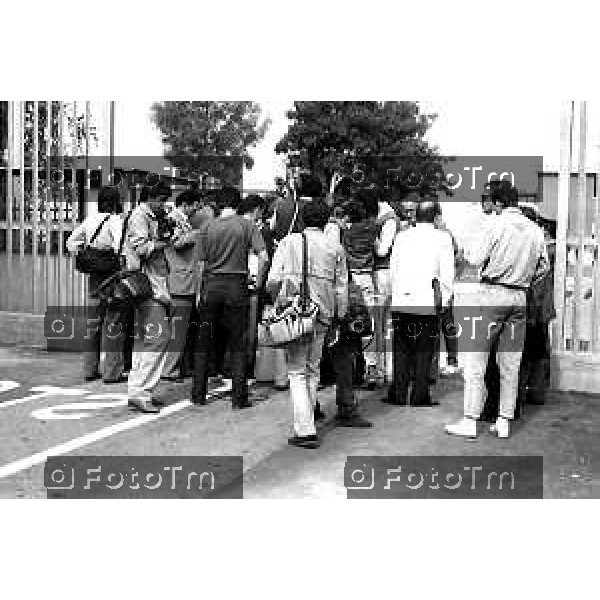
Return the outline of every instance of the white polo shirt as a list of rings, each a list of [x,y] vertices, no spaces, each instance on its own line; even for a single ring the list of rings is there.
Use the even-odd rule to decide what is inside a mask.
[[[440,283],[443,306],[447,305],[453,293],[454,275],[454,252],[451,237],[447,232],[436,229],[432,223],[417,223],[415,227],[411,227],[397,234],[392,249],[390,264],[392,295],[392,311],[420,314],[435,314],[434,293],[431,281],[436,277]]]

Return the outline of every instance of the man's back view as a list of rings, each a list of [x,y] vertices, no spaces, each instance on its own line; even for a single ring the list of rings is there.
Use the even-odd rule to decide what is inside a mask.
[[[234,188],[222,188],[220,195],[221,212],[218,217],[204,224],[200,231],[198,258],[203,263],[203,276],[198,310],[200,323],[196,353],[192,392],[192,401],[196,404],[205,404],[208,378],[208,364],[211,348],[223,334],[231,351],[232,373],[232,404],[235,409],[249,407],[246,371],[249,299],[248,290],[248,255],[251,250],[259,256],[259,262],[267,259],[264,243],[256,224],[235,212],[241,201],[239,191]]]
[[[472,330],[462,336],[465,353],[465,379],[464,418],[456,424],[446,426],[447,433],[469,437],[476,437],[476,422],[482,412],[484,397],[484,376],[490,350],[495,346],[500,376],[500,407],[498,419],[492,429],[500,437],[509,437],[509,420],[513,419],[516,405],[519,370],[523,350],[526,320],[526,294],[533,280],[546,272],[549,268],[542,231],[518,210],[517,191],[507,182],[500,182],[492,191],[492,198],[503,205],[502,214],[497,217],[484,232],[477,246],[470,251],[466,249],[465,256],[469,263],[480,266],[480,284],[470,310],[458,322],[471,320]]]

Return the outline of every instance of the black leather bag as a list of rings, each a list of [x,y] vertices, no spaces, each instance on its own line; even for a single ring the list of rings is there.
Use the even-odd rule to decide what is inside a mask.
[[[79,272],[88,274],[92,273],[107,274],[114,273],[119,270],[120,266],[119,256],[111,249],[97,249],[90,246],[95,240],[104,225],[111,216],[107,215],[96,229],[87,246],[77,253],[75,261],[75,267]]]
[[[152,287],[149,279],[147,275],[141,271],[137,270],[128,271],[124,270],[113,275],[102,283],[97,290],[100,298],[107,307],[121,307],[136,306],[153,297]]]
[[[102,303],[107,306],[112,307],[125,307],[136,306],[153,297],[153,292],[151,283],[147,275],[142,270],[129,270],[123,269],[115,273],[100,284],[98,288],[98,293]],[[125,219],[118,254],[120,260],[129,220],[131,213],[129,213]]]

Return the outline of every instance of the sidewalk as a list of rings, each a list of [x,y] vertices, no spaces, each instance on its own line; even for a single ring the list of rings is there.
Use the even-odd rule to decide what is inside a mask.
[[[481,435],[475,443],[445,435],[443,425],[459,417],[462,409],[462,382],[457,378],[440,379],[432,394],[442,403],[436,408],[395,407],[379,402],[385,391],[358,392],[364,414],[374,422],[374,428],[365,430],[334,428],[332,421],[335,410],[334,388],[330,388],[319,394],[328,419],[320,429],[324,445],[316,451],[289,447],[291,408],[288,392],[269,392],[269,398],[244,411],[232,411],[228,399],[215,399],[203,407],[189,407],[146,424],[84,446],[72,453],[79,455],[240,455],[244,457],[244,496],[250,498],[344,498],[343,469],[347,455],[544,455],[544,497],[590,497],[599,495],[598,490],[592,491],[592,449],[598,438],[600,417],[600,395],[551,394],[545,407],[528,407],[524,418],[514,425],[512,437],[507,440],[496,439],[480,424]],[[135,417],[125,406],[126,384],[106,386],[99,382],[81,384],[80,355],[0,347],[0,381],[19,381],[21,388],[0,393],[0,467],[74,438]],[[31,416],[39,408],[73,402],[86,404],[86,397],[66,397],[67,392],[15,406],[1,405],[30,393],[29,388],[42,385],[81,390],[115,397],[115,405],[103,410],[89,410],[81,419],[44,421]],[[39,464],[0,480],[0,497],[46,497],[43,482],[43,465]],[[158,392],[171,405],[189,397],[191,381],[180,384],[160,385]]]
[[[592,397],[574,394],[551,394],[545,406],[527,407],[526,416],[514,424],[511,439],[499,440],[488,433],[488,424],[479,423],[479,438],[474,442],[444,434],[444,425],[460,416],[462,407],[462,387],[458,381],[450,383],[442,381],[432,395],[442,403],[435,408],[391,407],[381,403],[371,394],[364,404],[364,414],[375,423],[373,429],[363,430],[325,427],[324,443],[318,451],[285,447],[245,474],[244,498],[346,498],[346,491],[343,485],[345,461],[348,455],[421,455],[428,456],[463,455],[467,456],[508,455],[513,456],[540,455],[544,456],[544,498],[588,498],[600,496],[600,489],[592,487],[592,452],[600,431],[600,395]]]

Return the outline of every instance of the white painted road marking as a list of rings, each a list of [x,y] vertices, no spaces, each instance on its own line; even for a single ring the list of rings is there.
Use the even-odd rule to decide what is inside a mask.
[[[0,402],[0,408],[17,405],[23,403],[33,400],[53,396],[59,396],[63,395],[72,396],[77,396],[90,393],[90,390],[86,390],[48,386],[38,386],[30,388],[30,391],[35,392],[40,392],[40,393],[4,402]]]
[[[20,387],[20,385],[18,382],[5,380],[0,380],[0,393],[14,389]]]
[[[161,409],[159,413],[144,414],[132,419],[123,422],[117,423],[68,441],[43,451],[0,467],[0,479],[7,477],[42,463],[50,456],[56,456],[65,454],[109,437],[115,434],[123,432],[156,420],[160,418],[177,412],[192,405],[191,400],[183,400]],[[230,386],[223,386],[210,391],[206,398],[229,391]]]
[[[92,411],[107,408],[113,408],[127,405],[127,393],[106,393],[104,394],[94,394],[85,397],[83,402],[54,405],[32,411],[31,416],[42,421],[55,420],[75,420],[92,416]],[[104,400],[101,402],[87,402],[92,400]],[[67,414],[61,414],[62,411],[67,411]]]

